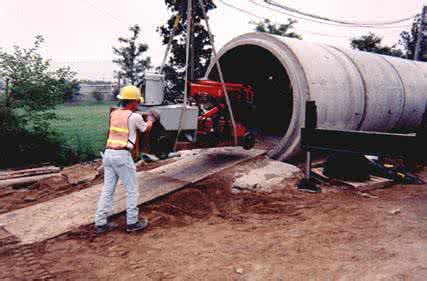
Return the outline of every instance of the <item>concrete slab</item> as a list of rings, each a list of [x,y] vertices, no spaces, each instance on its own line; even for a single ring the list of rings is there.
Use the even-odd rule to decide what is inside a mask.
[[[303,173],[298,167],[278,161],[271,160],[267,160],[266,165],[262,167],[251,169],[247,174],[237,174],[232,186],[232,192],[236,193],[248,191],[271,192],[275,190],[282,189],[291,183],[294,184],[294,181],[303,177]]]
[[[102,183],[89,188],[42,203],[0,215],[0,227],[18,239],[20,244],[28,244],[45,240],[65,233],[80,226],[92,223],[96,208],[96,204],[102,189]],[[240,148],[226,147],[228,148],[214,148],[205,150],[198,154],[152,170],[138,173],[140,188],[139,204],[145,203],[196,182],[230,167],[265,153],[265,151],[255,149],[247,151]],[[126,208],[126,198],[123,186],[118,186],[115,195],[115,204],[113,214],[123,213]]]

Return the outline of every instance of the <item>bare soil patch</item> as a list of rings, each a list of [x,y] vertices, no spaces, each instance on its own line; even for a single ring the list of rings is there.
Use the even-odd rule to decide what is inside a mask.
[[[97,236],[93,234],[93,226],[83,227],[70,233],[42,243],[16,248],[3,247],[0,251],[0,280],[308,280],[425,280],[427,270],[427,186],[397,186],[371,192],[372,198],[364,197],[354,191],[331,188],[325,188],[321,194],[302,193],[289,186],[284,190],[271,193],[250,193],[231,194],[230,187],[234,173],[259,164],[258,160],[218,174],[197,184],[141,207],[141,214],[149,218],[151,223],[144,233],[128,235],[124,232],[125,220],[123,214],[112,219],[119,224],[119,229],[105,235]],[[427,179],[427,170],[421,175]]]

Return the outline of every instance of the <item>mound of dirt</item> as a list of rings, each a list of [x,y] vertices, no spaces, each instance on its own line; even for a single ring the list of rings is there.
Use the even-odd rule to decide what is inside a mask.
[[[169,221],[173,216],[175,221],[181,220],[183,216],[187,216],[192,218],[201,219],[206,217],[212,214],[212,209],[210,205],[210,201],[208,197],[198,189],[194,188],[189,188],[174,193],[169,196],[156,204],[151,205],[144,208],[143,213],[149,213],[153,211],[158,214],[164,218],[156,218],[155,221],[161,220],[162,221]]]
[[[182,216],[184,215],[196,218],[204,218],[212,213],[212,209],[210,205],[210,201],[208,197],[198,189],[192,188],[188,188],[174,193],[168,197],[156,208],[154,208],[156,211],[164,213],[168,215],[178,216]]]
[[[85,164],[79,164],[64,168],[62,172],[62,174],[66,176],[70,184],[77,184],[89,182],[93,180],[97,177],[98,173],[97,169],[100,164],[101,163],[93,162],[95,163]]]

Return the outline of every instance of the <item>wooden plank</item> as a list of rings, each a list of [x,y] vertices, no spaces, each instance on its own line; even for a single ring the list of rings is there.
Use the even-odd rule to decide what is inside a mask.
[[[0,188],[10,186],[27,185],[41,180],[44,179],[56,176],[60,176],[62,174],[60,173],[54,173],[52,174],[48,174],[40,175],[29,177],[23,177],[11,179],[4,180],[0,180]]]
[[[336,179],[332,179],[335,181],[343,184],[348,185],[362,192],[378,189],[386,187],[391,185],[394,183],[393,180],[375,176],[370,176],[370,179],[364,182],[357,182],[345,181]],[[328,180],[332,180],[326,176],[323,172],[323,168],[314,168],[313,167],[312,172],[323,179]]]
[[[17,176],[24,174],[28,174],[44,172],[59,172],[60,170],[60,168],[55,166],[44,166],[46,167],[42,167],[27,169],[15,170],[11,170],[1,171],[0,174],[0,178],[4,177]]]
[[[354,182],[346,181],[345,183],[355,188],[359,191],[363,192],[370,191],[377,189],[384,188],[390,186],[394,184],[393,180],[375,176],[371,176],[369,181],[363,182]]]
[[[0,226],[18,238],[21,244],[27,244],[46,240],[67,232],[80,226],[92,223],[96,209],[96,205],[102,188],[101,184],[39,204],[0,215]],[[201,180],[216,173],[263,154],[266,152],[254,149],[248,151],[238,148],[216,148],[208,149],[198,154],[152,170],[138,173],[139,185],[139,204],[142,204]],[[114,214],[122,213],[126,208],[126,194],[120,183],[116,190],[115,197]]]
[[[7,180],[17,178],[29,177],[34,176],[40,175],[51,174],[60,172],[60,169],[58,168],[59,169],[40,170],[22,173],[13,174],[0,176],[0,180]]]

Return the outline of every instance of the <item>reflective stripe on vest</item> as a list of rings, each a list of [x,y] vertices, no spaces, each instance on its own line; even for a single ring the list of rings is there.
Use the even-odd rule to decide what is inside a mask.
[[[111,149],[126,149],[128,144],[129,132],[129,118],[133,112],[129,110],[119,109],[115,109],[117,110],[112,111],[110,115],[110,121],[108,137],[107,141],[106,148]]]

